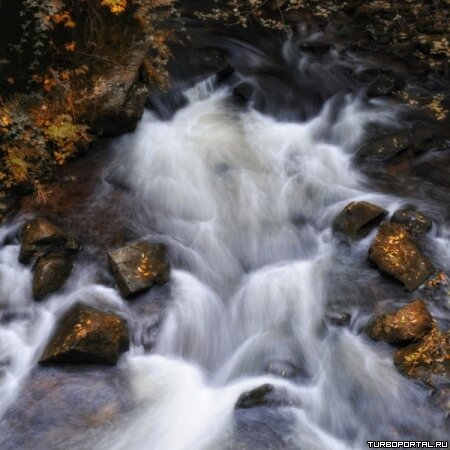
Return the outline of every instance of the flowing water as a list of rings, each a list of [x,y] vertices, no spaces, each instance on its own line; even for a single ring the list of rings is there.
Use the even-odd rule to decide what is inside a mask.
[[[365,449],[367,439],[448,438],[441,413],[428,405],[427,390],[400,376],[392,362],[392,349],[371,343],[360,331],[372,306],[367,295],[368,285],[380,276],[364,262],[374,233],[350,247],[338,241],[330,229],[334,216],[352,200],[368,200],[393,212],[410,199],[373,192],[368,181],[353,164],[354,149],[363,141],[368,124],[395,126],[402,108],[381,100],[370,100],[343,74],[350,67],[357,71],[365,62],[332,51],[315,59],[299,51],[294,38],[267,52],[236,40],[223,43],[237,72],[223,84],[214,76],[189,86],[180,82],[172,96],[184,101],[174,109],[173,102],[161,100],[153,111],[147,111],[135,132],[114,142],[114,157],[92,197],[92,202],[111,202],[109,179],[126,186],[129,204],[123,215],[134,235],[168,244],[173,267],[169,288],[161,291],[166,307],[161,323],[149,328],[149,318],[121,299],[114,288],[98,284],[98,272],[104,270],[98,262],[80,259],[65,289],[41,304],[31,302],[31,270],[17,262],[19,246],[16,236],[23,219],[0,230],[0,300],[1,304],[0,351],[1,370],[0,413],[20,401],[20,395],[60,315],[78,299],[118,313],[127,319],[133,335],[132,349],[122,357],[118,369],[124,380],[113,395],[127,397],[126,411],[110,424],[93,430],[54,421],[50,441],[19,441],[16,434],[24,433],[29,440],[32,432],[15,428],[16,444],[4,442],[5,448],[40,448],[141,450],[302,449]],[[283,400],[280,405],[234,411],[234,406],[241,393],[270,382]],[[429,239],[433,259],[448,268],[449,232],[435,227]],[[336,302],[353,314],[349,328],[332,327],[323,320],[328,307]],[[231,90],[242,80],[255,88],[254,102],[246,106],[232,99]],[[266,372],[271,363],[294,372],[290,379]],[[94,383],[102,373],[96,372],[85,381]],[[149,338],[148,329],[158,329]],[[394,284],[391,291],[401,296]]]

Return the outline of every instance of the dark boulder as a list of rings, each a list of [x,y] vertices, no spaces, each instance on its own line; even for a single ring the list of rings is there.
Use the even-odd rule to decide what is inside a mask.
[[[267,406],[277,406],[289,404],[289,400],[287,398],[286,393],[281,390],[276,390],[272,384],[264,384],[250,391],[242,393],[239,397],[235,405],[235,410]]]
[[[421,213],[415,210],[411,209],[403,209],[395,212],[391,218],[391,222],[402,224],[407,227],[413,236],[420,236],[424,235],[430,231],[432,227],[432,221],[428,217]]]
[[[142,291],[149,289],[156,284],[161,285],[165,283],[169,280],[170,272],[170,264],[168,259],[166,246],[162,244],[152,243],[145,241],[134,243],[107,253],[112,272],[119,288],[123,296],[127,298]]]
[[[61,320],[43,355],[40,360],[40,364],[99,364],[114,365],[122,353],[129,349],[129,338],[127,326],[123,320],[116,315],[103,312],[85,305],[77,304],[66,313]]]
[[[19,258],[20,263],[28,264],[33,258],[50,247],[63,245],[66,240],[66,235],[62,229],[47,219],[42,217],[38,217],[26,223],[25,224],[22,230],[22,240]]]
[[[363,201],[359,202],[353,202],[346,206],[336,217],[333,224],[333,229],[337,232],[354,239],[359,239],[367,235],[371,230],[373,228],[380,223],[383,218],[387,215],[387,211],[379,206]]]
[[[383,272],[393,277],[402,283],[407,291],[412,291],[418,288],[434,272],[434,267],[427,257],[423,254],[417,243],[414,241],[407,228],[400,224],[383,222],[381,225],[377,235],[369,250],[369,259]]]
[[[367,334],[373,339],[379,341],[384,341],[392,344],[405,343],[409,343],[420,339],[431,330],[433,325],[432,318],[423,300],[417,300],[412,303],[405,306],[392,313],[384,314],[371,321],[366,328]]]
[[[410,146],[410,140],[408,132],[405,130],[387,134],[383,134],[380,136],[371,139],[360,147],[357,153],[359,158],[365,159],[366,158],[382,161],[390,160],[402,151],[407,150]]]
[[[411,139],[412,143],[412,147],[415,154],[421,154],[433,148],[436,143],[436,134],[432,126],[428,126],[418,125],[413,130]]]
[[[34,273],[32,289],[34,300],[42,300],[47,295],[57,291],[61,288],[71,273],[73,266],[71,257],[63,253],[52,252],[41,257],[37,262]]]

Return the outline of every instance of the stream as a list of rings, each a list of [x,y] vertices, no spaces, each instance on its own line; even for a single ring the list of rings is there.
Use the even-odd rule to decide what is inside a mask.
[[[407,108],[388,99],[366,97],[365,86],[348,75],[374,67],[377,63],[331,49],[311,54],[298,44],[317,41],[321,36],[294,35],[282,39],[269,33],[255,40],[203,32],[196,37],[204,45],[224,51],[235,71],[225,76],[199,74],[190,69],[188,50],[181,54],[172,68],[173,87],[169,93],[153,98],[135,132],[113,140],[77,172],[93,172],[78,203],[61,214],[61,221],[82,235],[85,246],[64,289],[40,303],[32,302],[32,268],[18,262],[20,247],[18,232],[30,213],[26,212],[0,230],[0,445],[1,449],[191,450],[310,450],[364,449],[370,440],[450,440],[447,417],[433,402],[429,387],[401,375],[392,362],[392,347],[371,341],[361,329],[380,304],[403,305],[407,299],[420,297],[420,292],[406,293],[398,283],[382,275],[367,262],[367,251],[377,232],[349,244],[341,241],[332,230],[333,219],[349,202],[366,200],[393,212],[410,203],[436,219],[424,248],[439,269],[450,270],[450,234],[448,205],[439,200],[449,195],[443,187],[416,189],[407,196],[370,177],[355,161],[355,155],[370,127],[401,128]],[[128,322],[132,346],[115,367],[41,367],[37,363],[61,315],[78,301],[118,314]],[[129,301],[121,298],[108,271],[103,252],[138,238],[167,244],[172,266],[170,282]],[[274,386],[274,403],[255,408],[234,409],[240,395],[266,384]],[[352,314],[349,326],[335,326],[324,319],[331,307]],[[442,329],[448,329],[450,304],[428,305]]]

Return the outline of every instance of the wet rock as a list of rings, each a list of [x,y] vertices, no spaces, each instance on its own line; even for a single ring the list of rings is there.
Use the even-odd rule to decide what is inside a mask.
[[[264,384],[250,391],[242,393],[238,399],[235,405],[235,409],[246,409],[264,406],[274,406],[282,404],[286,404],[286,398],[284,398],[277,393],[273,385],[269,384]]]
[[[288,361],[280,360],[273,360],[266,363],[263,369],[268,373],[272,375],[279,376],[285,378],[292,378],[301,373],[301,370],[292,363]]]
[[[19,258],[19,262],[26,264],[28,263],[38,254],[52,246],[58,246],[64,244],[66,240],[66,235],[62,229],[47,219],[42,217],[38,217],[26,223],[22,230],[22,240]]]
[[[435,142],[436,135],[433,129],[429,126],[419,126],[421,125],[415,127],[412,133],[411,142],[412,140],[412,145],[415,154],[421,154],[432,148]]]
[[[339,326],[346,326],[350,323],[351,319],[351,315],[347,312],[338,310],[330,309],[325,314],[325,318],[326,322],[332,325]]]
[[[367,90],[367,95],[370,97],[375,97],[391,95],[397,88],[397,81],[395,77],[390,74],[380,74],[369,86]]]
[[[170,271],[170,264],[168,259],[166,246],[162,244],[151,243],[143,240],[107,253],[111,269],[122,295],[126,298],[145,290],[149,289],[156,284],[159,285],[166,283],[169,279]]]
[[[240,84],[234,88],[233,93],[233,97],[240,102],[245,103],[251,100],[251,98],[253,94],[253,87],[248,83],[242,83]]]
[[[64,245],[64,249],[68,251],[70,253],[76,253],[80,251],[81,247],[81,242],[79,238],[77,236],[73,235],[68,235],[66,241]]]
[[[412,378],[419,379],[434,386],[450,382],[450,331],[442,332],[435,327],[419,341],[397,351],[394,355],[394,362],[400,372],[405,375]]]
[[[410,141],[408,131],[400,131],[398,132],[389,134],[374,138],[362,146],[357,152],[359,158],[368,158],[383,161],[391,159],[401,152],[409,148],[410,146]]]
[[[369,250],[369,259],[378,266],[379,270],[393,277],[402,283],[407,291],[413,291],[423,283],[433,273],[434,269],[432,264],[419,248],[418,244],[414,241],[407,228],[400,224],[383,222],[381,225],[377,235]]]
[[[379,341],[384,341],[392,344],[403,343],[408,343],[418,340],[431,330],[433,325],[431,316],[423,300],[417,300],[412,303],[403,307],[392,313],[384,314],[376,318],[370,322],[366,329],[367,334],[373,339]]]
[[[63,285],[71,273],[73,266],[71,257],[63,253],[58,253],[54,252],[42,256],[38,261],[35,268],[32,288],[34,300],[41,300],[46,296],[59,290]]]
[[[241,394],[237,401],[235,405],[235,409],[248,408],[264,405],[267,403],[267,398],[269,394],[273,392],[274,386],[270,384],[266,384],[247,392]]]
[[[363,201],[359,202],[353,202],[346,206],[336,217],[333,224],[333,228],[336,232],[341,233],[354,239],[359,239],[367,235],[371,230],[373,228],[380,223],[383,218],[387,215],[387,211],[379,206]]]
[[[85,305],[77,304],[65,314],[40,360],[40,364],[99,364],[114,365],[122,353],[129,349],[129,338],[127,326],[123,320],[116,315],[103,312]]]
[[[430,231],[432,227],[432,221],[428,217],[421,213],[412,209],[403,209],[395,212],[391,218],[391,222],[402,224],[407,227],[413,236],[420,236],[424,235]]]

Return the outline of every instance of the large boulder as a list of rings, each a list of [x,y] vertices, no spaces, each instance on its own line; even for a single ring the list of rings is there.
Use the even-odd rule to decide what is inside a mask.
[[[428,217],[421,213],[415,210],[411,209],[403,209],[395,212],[391,219],[392,222],[399,223],[405,225],[409,230],[413,236],[420,236],[424,235],[430,231],[432,227],[432,221]]]
[[[422,380],[433,385],[439,385],[450,382],[450,331],[443,332],[434,327],[433,329],[419,341],[397,351],[394,355],[394,362],[400,372],[409,377]]]
[[[162,244],[140,241],[107,253],[111,269],[122,295],[126,298],[153,287],[155,284],[160,285],[165,283],[169,280],[170,272],[170,264],[168,259],[166,246]]]
[[[366,331],[371,338],[378,341],[384,341],[392,344],[403,343],[408,343],[419,340],[432,329],[433,325],[432,318],[423,300],[417,300],[412,303],[405,306],[392,313],[384,314],[376,318],[367,325]]]
[[[40,257],[35,268],[32,288],[34,300],[40,300],[49,294],[58,291],[63,285],[71,273],[73,266],[71,257],[64,253],[57,252],[53,252]]]
[[[113,314],[106,313],[82,304],[77,304],[63,316],[40,361],[41,364],[99,364],[114,365],[122,353],[129,349],[129,339],[128,330],[124,320]]]
[[[434,267],[427,257],[423,254],[417,243],[414,241],[407,228],[400,224],[383,222],[381,225],[377,235],[369,250],[369,259],[378,266],[379,270],[393,277],[402,283],[407,291],[413,291],[428,279],[427,278],[434,272]]]
[[[51,247],[56,246],[64,245],[66,239],[66,235],[62,229],[47,219],[42,217],[39,217],[25,223],[25,224],[22,230],[22,239],[19,257],[19,262],[26,264],[30,262],[35,256]]]
[[[372,228],[379,224],[383,218],[387,215],[387,211],[379,206],[363,201],[358,202],[353,202],[346,206],[336,217],[333,224],[333,229],[337,232],[354,239],[358,239],[365,236],[370,232]]]

